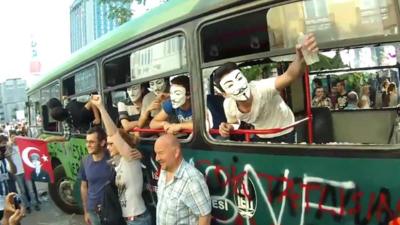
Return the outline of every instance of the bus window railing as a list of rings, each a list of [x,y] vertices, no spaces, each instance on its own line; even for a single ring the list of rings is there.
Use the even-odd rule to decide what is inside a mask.
[[[251,140],[251,138],[250,138],[252,134],[272,134],[279,133],[283,131],[287,130],[294,127],[299,124],[308,120],[310,118],[304,118],[288,126],[281,128],[261,129],[247,130],[249,129],[241,129],[230,131],[230,134],[234,134],[245,135],[245,140],[246,142],[250,142]],[[219,135],[219,130],[217,129],[210,129],[210,134],[214,134]]]
[[[162,133],[166,132],[162,129],[158,129],[142,128],[134,128],[133,127],[132,132],[136,132],[152,134],[152,133],[154,134]],[[191,129],[184,129],[182,130],[181,130],[177,133],[189,134],[193,133]]]
[[[242,129],[234,130],[230,131],[230,134],[235,135],[233,134],[245,135],[245,141],[250,143],[251,139],[252,138],[250,138],[252,134],[271,134],[278,133],[296,126],[299,124],[309,120],[309,118],[306,118],[299,120],[292,124],[288,126],[281,128],[262,129],[254,130]],[[135,128],[131,131],[135,132],[146,133],[151,133],[155,134],[162,133],[165,131],[162,129],[138,128]],[[188,129],[184,129],[178,132],[179,133],[188,134],[192,134],[192,130]],[[218,129],[210,129],[209,132],[211,134],[218,135],[220,134]]]

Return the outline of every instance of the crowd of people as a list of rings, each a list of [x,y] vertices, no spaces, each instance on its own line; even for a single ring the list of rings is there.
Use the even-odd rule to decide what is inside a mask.
[[[331,87],[329,94],[323,86],[320,79],[317,78],[313,80],[314,87],[312,103],[312,107],[327,107],[332,110],[365,109],[385,107],[396,107],[398,104],[398,93],[396,85],[394,82],[390,82],[389,79],[384,79],[382,83],[381,95],[381,99],[377,99],[377,92],[369,85],[365,85],[360,87],[359,94],[356,90],[347,91],[346,87],[346,83],[343,79],[339,81]]]
[[[0,128],[0,205],[0,217],[3,217],[1,224],[18,224],[26,214],[30,214],[33,207],[36,211],[40,211],[40,202],[36,185],[34,180],[25,179],[25,174],[21,157],[20,156],[18,148],[15,141],[16,136],[26,136],[28,132],[26,123],[20,122],[22,123],[10,123],[2,124]],[[21,201],[21,208],[16,208],[16,206],[13,202],[16,195]]]
[[[178,139],[180,131],[193,129],[189,76],[182,75],[167,79],[156,79],[146,84],[136,84],[127,89],[128,99],[117,103],[118,113],[118,121],[114,122],[99,95],[93,94],[87,102],[81,102],[65,98],[61,100],[53,98],[46,103],[51,118],[62,123],[63,136],[49,136],[44,141],[51,142],[69,141],[72,130],[86,133],[86,145],[89,154],[82,161],[79,173],[81,181],[81,192],[85,222],[92,225],[101,224],[119,213],[124,223],[131,225],[136,224],[152,224],[153,220],[142,196],[143,178],[141,161],[142,153],[137,148],[139,139],[143,134],[133,133],[131,129],[147,127],[160,130],[164,134],[158,134],[154,147],[155,159],[160,164],[161,170],[158,182],[156,219],[157,225],[182,224],[211,224],[211,201],[209,192],[203,176],[195,167],[185,161],[182,156],[182,150]],[[316,53],[318,49],[315,38],[312,34],[307,36],[303,46],[296,46],[296,58],[282,76],[249,82],[235,63],[225,63],[213,72],[213,82],[215,87],[224,98],[223,107],[227,120],[219,122],[219,132],[222,137],[229,137],[231,131],[239,128],[241,122],[245,122],[257,129],[284,127],[294,123],[294,114],[280,96],[280,92],[305,73],[305,62],[300,48],[305,48]],[[294,142],[294,129],[292,128],[274,134],[256,135],[257,141],[284,142]],[[114,187],[117,189],[118,207],[107,208],[105,202],[112,194],[106,193]],[[9,166],[12,170],[6,173],[14,174],[18,187],[24,186],[23,171],[19,171],[13,166]],[[3,145],[12,150],[16,148],[12,136],[18,133],[10,132],[5,137]],[[14,165],[11,152],[5,151],[2,162]],[[26,209],[30,208],[29,198],[22,198]],[[28,197],[31,190],[19,191]],[[0,194],[4,199],[11,190],[6,193]],[[5,171],[0,164],[0,172]],[[111,215],[106,211],[113,211]],[[100,126],[101,122],[105,129]]]
[[[141,163],[142,153],[137,149],[138,137],[126,131],[122,128],[118,129],[103,104],[100,96],[96,95],[92,97],[91,103],[97,108],[100,113],[105,129],[97,125],[89,129],[86,138],[86,144],[89,154],[82,162],[79,174],[81,181],[81,193],[84,212],[84,219],[87,224],[96,225],[103,224],[104,216],[110,214],[101,210],[110,210],[114,218],[118,209],[104,207],[106,192],[107,183],[114,183],[117,189],[121,217],[124,223],[131,225],[151,225],[153,220],[142,196],[143,184],[143,177]],[[199,224],[203,225],[211,223],[211,201],[209,192],[203,176],[196,168],[183,159],[180,143],[174,135],[166,134],[159,137],[154,146],[156,158],[161,167],[161,171],[158,183],[158,201],[156,215],[156,224]]]

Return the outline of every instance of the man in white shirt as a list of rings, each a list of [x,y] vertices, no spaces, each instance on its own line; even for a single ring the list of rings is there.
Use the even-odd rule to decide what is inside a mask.
[[[290,125],[295,122],[293,113],[280,96],[280,91],[282,91],[303,74],[305,69],[305,63],[304,58],[301,52],[301,48],[305,48],[312,52],[318,52],[317,42],[313,34],[308,35],[302,46],[296,46],[296,57],[285,73],[277,77],[255,81],[248,83],[246,78],[235,63],[230,62],[226,63],[215,70],[213,78],[214,84],[220,91],[225,98],[224,105],[224,109],[228,123],[220,123],[219,130],[221,136],[226,137],[230,136],[230,131],[238,128],[241,121],[251,124],[256,129],[263,129],[282,128]],[[295,134],[293,127],[277,133],[267,134],[258,134],[255,141],[286,142],[293,143]]]

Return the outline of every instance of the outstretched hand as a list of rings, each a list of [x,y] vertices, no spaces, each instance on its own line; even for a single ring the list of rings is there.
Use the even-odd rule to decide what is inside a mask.
[[[95,105],[98,109],[98,107],[103,105],[102,100],[100,95],[92,95],[90,100],[93,105]]]
[[[296,53],[302,57],[303,57],[302,51],[300,50],[304,49],[310,52],[314,53],[318,53],[319,50],[317,41],[316,40],[314,33],[310,33],[305,35],[303,43],[300,43],[296,45]]]

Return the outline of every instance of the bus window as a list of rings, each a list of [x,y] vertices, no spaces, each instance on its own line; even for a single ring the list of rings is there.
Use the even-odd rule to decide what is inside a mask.
[[[133,52],[130,57],[131,73],[131,80],[143,78],[176,70],[180,70],[186,67],[187,63],[186,54],[185,40],[183,36],[177,36],[172,38],[171,38],[150,46]]]
[[[128,131],[137,130],[136,134],[145,138],[156,137],[167,129],[167,122],[174,129],[179,126],[184,126],[174,132],[177,135],[182,138],[188,137],[188,134],[191,133],[192,126],[186,126],[191,120],[190,78],[186,75],[177,75],[175,76],[160,78],[138,84],[134,84],[125,88],[119,88],[106,94],[107,110],[109,111],[112,118],[119,126]],[[176,96],[176,92],[182,89],[186,89],[181,93],[183,97],[177,100]],[[176,105],[174,99],[179,102],[178,100],[184,100]],[[169,92],[173,89],[172,99],[170,98],[171,94]],[[177,85],[181,88],[176,88]]]
[[[311,83],[311,97],[315,99],[313,102],[315,107],[324,105],[322,100],[329,96],[332,104],[330,108],[333,110],[343,110],[347,105],[347,101],[338,103],[336,95],[342,96],[338,99],[344,99],[349,92],[355,92],[358,98],[357,107],[349,106],[355,109],[377,109],[387,107],[395,107],[398,103],[398,92],[397,88],[399,84],[398,70],[396,67],[397,62],[396,51],[398,47],[399,43],[395,43],[378,46],[368,46],[359,48],[345,49],[337,49],[326,52],[320,54],[321,61],[309,67],[313,76]],[[324,92],[324,98],[320,95],[316,96],[317,88],[319,93]]]
[[[46,131],[50,131],[54,132],[59,131],[59,129],[55,120],[51,118],[50,113],[46,105],[48,100],[51,98],[60,98],[60,86],[58,82],[43,88],[40,92],[40,102],[41,106],[42,116],[43,129]]]
[[[215,23],[204,27],[201,31],[201,37],[203,58],[204,62],[214,61],[215,60],[245,55],[255,53],[266,52],[268,47],[267,38],[267,28],[265,20],[265,11],[260,12],[252,13]]]
[[[90,66],[86,68],[79,71],[75,73],[71,76],[64,80],[63,81],[63,96],[71,96],[86,93],[97,90],[97,84],[96,67],[94,66]]]
[[[333,0],[323,0],[317,1],[305,1],[288,4],[273,8],[267,12],[267,16],[269,39],[269,44],[271,49],[293,48],[296,44],[299,33],[315,33],[319,43],[331,41],[344,40],[377,36],[386,37],[398,34],[396,8],[394,0],[375,0],[365,1],[343,0],[339,1]]]
[[[206,127],[209,131],[210,136],[215,139],[220,139],[239,141],[243,141],[252,139],[256,140],[255,134],[247,135],[245,130],[254,130],[255,128],[253,124],[240,121],[235,129],[239,132],[231,135],[227,138],[222,137],[219,132],[219,128],[222,124],[227,122],[227,115],[226,111],[229,107],[225,105],[228,101],[229,97],[227,97],[225,92],[221,91],[222,86],[213,82],[217,67],[203,69],[203,77],[206,107],[205,118]],[[281,67],[285,67],[287,63],[268,63],[264,61],[247,61],[249,62],[238,63],[237,65],[249,84],[256,82],[266,82],[272,78],[276,77],[283,72]],[[295,118],[300,120],[304,118],[304,96],[295,91],[302,88],[302,79],[298,79],[299,82],[296,81],[290,86],[278,94],[294,113]],[[263,102],[257,100],[255,104],[263,104]],[[252,108],[258,108],[258,106],[253,105]],[[266,130],[258,128],[257,130]],[[304,134],[298,136],[304,137]],[[263,114],[263,112],[259,112],[259,114]],[[281,127],[273,127],[277,129]],[[274,133],[272,130],[270,134]]]
[[[108,87],[112,87],[114,86],[123,84],[130,81],[129,68],[129,56],[123,56],[109,61],[104,64],[105,78],[105,86]]]
[[[42,125],[42,119],[40,103],[40,92],[36,92],[28,97],[29,123],[30,124],[29,129],[28,135],[31,137],[37,137],[40,133]]]

